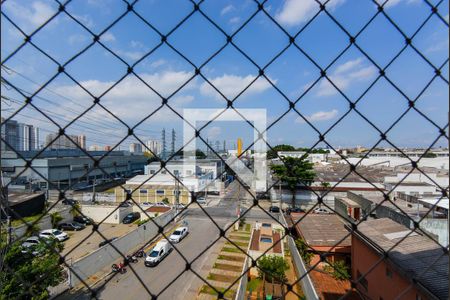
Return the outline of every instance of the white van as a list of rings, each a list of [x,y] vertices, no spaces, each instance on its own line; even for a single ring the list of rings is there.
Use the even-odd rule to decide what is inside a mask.
[[[145,266],[150,267],[151,267],[155,266],[165,258],[173,249],[169,242],[167,240],[163,239],[157,243],[155,247],[146,254],[145,262]]]

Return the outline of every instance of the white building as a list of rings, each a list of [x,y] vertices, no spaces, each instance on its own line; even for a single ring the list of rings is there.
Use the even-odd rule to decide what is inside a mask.
[[[146,147],[152,152],[155,154],[159,155],[162,151],[162,145],[159,141],[155,140],[148,140],[146,143]],[[145,150],[147,150],[146,148]]]
[[[139,143],[131,143],[129,146],[129,151],[132,153],[142,153],[142,145]]]
[[[300,158],[307,154],[306,152],[302,151],[278,151],[277,154],[278,156],[283,158],[286,157]],[[327,159],[328,154],[316,153],[309,153],[306,159],[313,163],[325,162]]]

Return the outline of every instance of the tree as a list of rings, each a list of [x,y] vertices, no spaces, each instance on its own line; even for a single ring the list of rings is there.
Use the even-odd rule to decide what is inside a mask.
[[[295,243],[301,257],[305,264],[309,265],[314,254],[310,252],[308,246],[305,241],[301,238],[295,240]]]
[[[266,280],[271,281],[273,280],[279,282],[286,282],[286,277],[285,273],[289,268],[287,261],[283,257],[275,255],[265,255],[258,260],[258,265],[259,269],[258,270],[260,279],[266,277]]]
[[[329,265],[326,265],[324,269],[326,272],[333,276],[333,278],[337,279],[338,280],[346,280],[350,279],[350,276],[349,269],[345,262],[341,260],[339,260],[335,262],[329,262]]]
[[[63,220],[62,216],[58,213],[60,212],[54,212],[50,214],[51,222],[53,228],[56,228],[59,222]]]
[[[282,182],[286,183],[292,195],[292,207],[295,207],[295,196],[298,183],[306,186],[310,186],[314,179],[315,175],[313,168],[313,164],[307,160],[307,156],[304,156],[300,158],[288,157],[284,158],[284,164],[278,165],[272,165],[271,168],[274,173]]]
[[[278,157],[277,154],[278,151],[293,151],[297,150],[293,146],[284,144],[280,144],[273,147],[267,151],[267,159],[272,159]]]
[[[70,213],[71,213],[73,217],[77,216],[81,213],[79,213],[81,209],[81,207],[79,203],[73,203],[71,209],[70,208]]]
[[[48,287],[58,285],[63,279],[63,269],[59,262],[59,256],[58,252],[62,250],[62,246],[57,240],[46,240],[46,243],[42,242],[32,251],[37,251],[37,256],[30,253],[21,253],[22,248],[19,241],[9,245],[4,257],[4,262],[0,271],[0,299],[49,299]]]

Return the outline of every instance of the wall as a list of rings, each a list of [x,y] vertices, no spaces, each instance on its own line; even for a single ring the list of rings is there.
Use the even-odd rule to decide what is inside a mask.
[[[70,270],[69,283],[70,287],[75,287],[82,283],[82,280],[86,280],[95,274],[99,276],[97,273],[107,268],[109,273],[112,264],[117,262],[119,259],[123,260],[121,253],[125,255],[132,253],[143,247],[154,239],[158,234],[158,227],[152,222],[154,221],[160,226],[167,226],[174,217],[174,212],[172,210],[162,215],[157,217],[132,231],[109,244],[106,245],[100,248],[88,255],[81,258],[73,263]]]
[[[367,291],[361,284],[357,284],[357,290],[370,299],[395,299],[408,288],[411,287],[406,293],[402,295],[401,299],[416,299],[417,290],[409,281],[404,278],[389,265],[384,260],[378,263],[380,257],[377,253],[352,234],[352,279],[357,280],[357,275],[358,271],[363,275],[370,270],[372,270],[365,276],[368,286]],[[390,278],[387,274],[387,270],[391,271],[392,275]],[[421,299],[427,299],[423,294]]]
[[[300,281],[301,287],[306,299],[319,300],[319,296],[318,296],[312,281],[307,270],[305,265],[296,247],[294,240],[291,236],[287,236],[288,245],[291,255],[293,264],[298,278],[303,277]],[[285,219],[283,214],[279,214],[279,220],[283,225],[287,227],[287,223]]]
[[[81,205],[81,210],[82,214],[90,218],[96,222],[100,222],[112,224],[117,224],[121,223],[123,218],[129,213],[132,212],[132,207],[119,207],[117,210],[117,206],[101,205]],[[109,216],[107,215],[112,214]]]
[[[25,234],[27,229],[27,224],[26,226],[25,224],[20,226],[12,228],[12,239],[14,240],[22,238]],[[37,224],[40,230],[51,229],[52,227],[50,214],[45,214],[47,215],[43,216]],[[61,216],[64,219],[60,222],[69,222],[73,220],[73,216],[70,212],[70,207],[66,207],[58,211],[58,212]],[[50,213],[52,213],[56,211],[57,210],[51,210]]]

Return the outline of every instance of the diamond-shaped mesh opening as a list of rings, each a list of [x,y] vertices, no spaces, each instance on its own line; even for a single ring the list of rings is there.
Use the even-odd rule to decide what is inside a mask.
[[[42,2],[2,1],[1,140],[2,159],[0,285],[5,298],[90,297],[94,298],[227,299],[298,298],[315,299],[333,297],[346,299],[448,298],[448,12],[448,1],[234,1],[227,3],[203,1]]]

